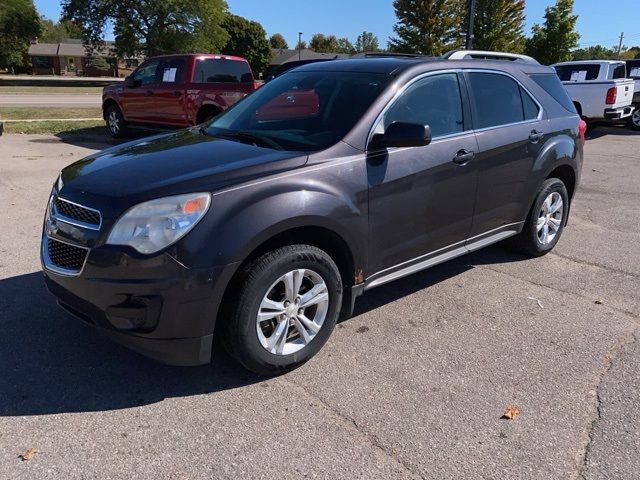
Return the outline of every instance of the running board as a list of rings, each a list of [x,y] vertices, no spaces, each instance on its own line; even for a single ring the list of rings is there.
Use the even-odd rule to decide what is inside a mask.
[[[455,247],[456,243],[443,253],[441,249],[405,263],[411,263],[410,264],[394,271],[383,275],[375,274],[365,284],[364,290],[368,290],[428,268],[482,248],[489,245],[500,241],[519,233],[522,222],[499,227],[499,231],[493,231],[474,237],[461,246]],[[391,267],[389,270],[397,267]]]

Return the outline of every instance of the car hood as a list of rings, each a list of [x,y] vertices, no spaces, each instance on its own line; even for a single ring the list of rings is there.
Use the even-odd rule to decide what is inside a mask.
[[[202,133],[196,128],[192,128],[124,144],[96,153],[65,168],[61,175],[61,193],[71,200],[80,197],[111,197],[115,202],[124,199],[138,201],[192,191],[212,191],[261,176],[297,168],[305,164],[308,157],[305,153],[275,150],[210,136]]]

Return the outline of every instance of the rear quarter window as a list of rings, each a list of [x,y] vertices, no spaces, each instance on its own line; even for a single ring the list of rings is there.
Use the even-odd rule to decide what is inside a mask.
[[[253,77],[249,66],[245,61],[222,59],[206,58],[206,59],[197,59],[194,74],[193,83],[248,83],[253,81]]]
[[[621,65],[616,65],[613,69],[612,77],[613,79],[617,79],[626,78],[626,68],[624,64],[619,64]]]
[[[533,74],[529,77],[543,89],[561,105],[567,110],[572,113],[577,113],[574,105],[566,90],[557,75],[551,74]]]

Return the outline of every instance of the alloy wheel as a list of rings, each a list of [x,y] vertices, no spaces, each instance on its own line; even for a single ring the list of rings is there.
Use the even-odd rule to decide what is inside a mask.
[[[640,128],[640,107],[638,107],[634,112],[632,115],[631,120],[631,121],[636,128]]]
[[[562,225],[563,213],[563,203],[562,196],[557,192],[552,192],[547,196],[542,205],[539,213],[536,227],[537,231],[538,239],[542,245],[548,245],[553,242],[559,231]]]
[[[272,354],[281,355],[290,355],[302,349],[314,339],[322,327],[327,315],[329,304],[329,294],[327,285],[319,274],[309,269],[296,269],[283,275],[270,286],[261,302],[256,319],[256,329],[259,340],[263,347]]]
[[[109,113],[108,118],[108,122],[109,128],[113,134],[118,134],[118,133],[120,129],[120,120],[118,115],[116,111],[112,109]]]

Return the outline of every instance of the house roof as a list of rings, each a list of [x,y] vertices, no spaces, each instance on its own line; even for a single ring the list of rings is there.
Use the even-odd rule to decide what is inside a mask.
[[[36,43],[30,45],[28,53],[31,56],[57,56],[80,57],[87,57],[87,52],[81,40],[70,39],[62,43]],[[110,57],[115,55],[113,45],[107,43],[104,47],[96,49],[94,52],[94,56]]]
[[[280,65],[290,61],[322,59],[329,59],[348,58],[349,54],[329,53],[322,53],[307,49],[302,49],[300,52],[296,49],[272,49],[272,59],[269,65]]]

